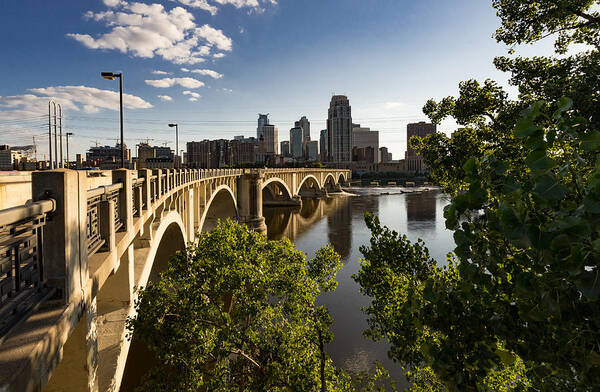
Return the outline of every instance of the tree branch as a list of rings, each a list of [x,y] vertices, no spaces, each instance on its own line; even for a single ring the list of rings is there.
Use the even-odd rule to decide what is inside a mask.
[[[240,355],[246,359],[259,369],[263,367],[256,361],[247,354],[243,351],[239,349],[234,349],[236,350],[228,350],[229,353]]]

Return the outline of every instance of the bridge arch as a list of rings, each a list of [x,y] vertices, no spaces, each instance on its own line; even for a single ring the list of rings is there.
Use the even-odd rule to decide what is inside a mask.
[[[338,184],[341,185],[346,183],[348,179],[347,177],[347,173],[341,172],[339,175],[338,180]]]
[[[147,286],[149,282],[157,282],[160,273],[166,269],[173,255],[178,251],[184,250],[186,246],[186,232],[182,217],[178,212],[171,210],[163,215],[158,226],[154,232],[152,244],[148,252],[143,270],[139,279],[135,279],[136,286],[141,287]],[[115,385],[121,385],[120,390],[125,392],[132,391],[140,384],[142,378],[157,362],[155,355],[145,344],[134,336],[132,340],[127,339],[124,344],[126,349],[122,372],[122,378]],[[136,260],[133,271],[137,270],[138,261]]]
[[[315,176],[311,174],[307,174],[301,181],[298,185],[297,190],[297,194],[301,196],[315,196],[320,193],[322,188],[320,182]]]
[[[330,173],[328,173],[325,178],[323,182],[322,188],[327,191],[330,192],[335,191],[338,184],[334,175]]]
[[[228,185],[219,185],[212,193],[210,198],[206,204],[199,223],[198,229],[201,233],[212,230],[216,225],[219,219],[231,218],[238,219],[238,213],[237,200],[233,191]]]

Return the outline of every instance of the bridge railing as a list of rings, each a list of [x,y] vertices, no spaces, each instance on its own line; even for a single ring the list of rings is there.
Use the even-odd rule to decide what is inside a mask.
[[[46,222],[46,215],[55,210],[55,200],[49,199],[0,211],[0,339],[21,319],[39,303],[40,299],[48,294],[44,272],[43,235],[43,227]]]

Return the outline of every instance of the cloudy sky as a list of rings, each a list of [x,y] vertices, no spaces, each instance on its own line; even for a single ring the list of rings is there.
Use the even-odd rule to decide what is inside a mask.
[[[124,72],[126,144],[130,147],[147,138],[154,144],[166,143],[174,149],[174,131],[166,126],[172,121],[180,124],[180,150],[186,141],[256,134],[257,113],[270,113],[271,122],[279,126],[279,140],[287,140],[292,122],[305,114],[311,122],[312,139],[318,139],[319,130],[324,128],[331,93],[346,94],[350,99],[354,121],[380,131],[380,145],[388,146],[396,159],[403,156],[406,145],[406,123],[426,119],[420,110],[427,99],[455,94],[459,81],[471,78],[483,79],[491,77],[505,84],[507,78],[492,68],[493,56],[506,54],[506,48],[490,38],[499,23],[488,0],[167,0],[128,1],[122,0],[0,0],[0,34],[3,38],[0,92],[0,144],[30,144],[35,136],[40,159],[47,151],[47,107],[50,97],[63,105],[65,131],[74,132],[71,151],[84,152],[91,144],[114,144],[118,134],[118,82],[101,79],[100,71]],[[446,122],[440,129],[449,133],[457,126]]]

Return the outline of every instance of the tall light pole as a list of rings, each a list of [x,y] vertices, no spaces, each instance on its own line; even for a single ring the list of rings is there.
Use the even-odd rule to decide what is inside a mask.
[[[175,127],[176,129],[176,148],[175,152],[176,156],[176,166],[179,167],[180,165],[178,158],[179,158],[178,153],[179,155],[178,144],[178,124],[176,123],[171,123],[167,125],[170,127]]]
[[[125,152],[123,130],[123,77],[122,73],[102,72],[101,75],[104,79],[111,80],[115,80],[115,78],[119,78],[120,98],[120,126],[121,160],[121,168],[125,167],[124,163],[125,159]]]
[[[70,166],[69,155],[69,136],[71,136],[74,134],[71,132],[67,132],[66,135],[66,162],[67,170]]]

